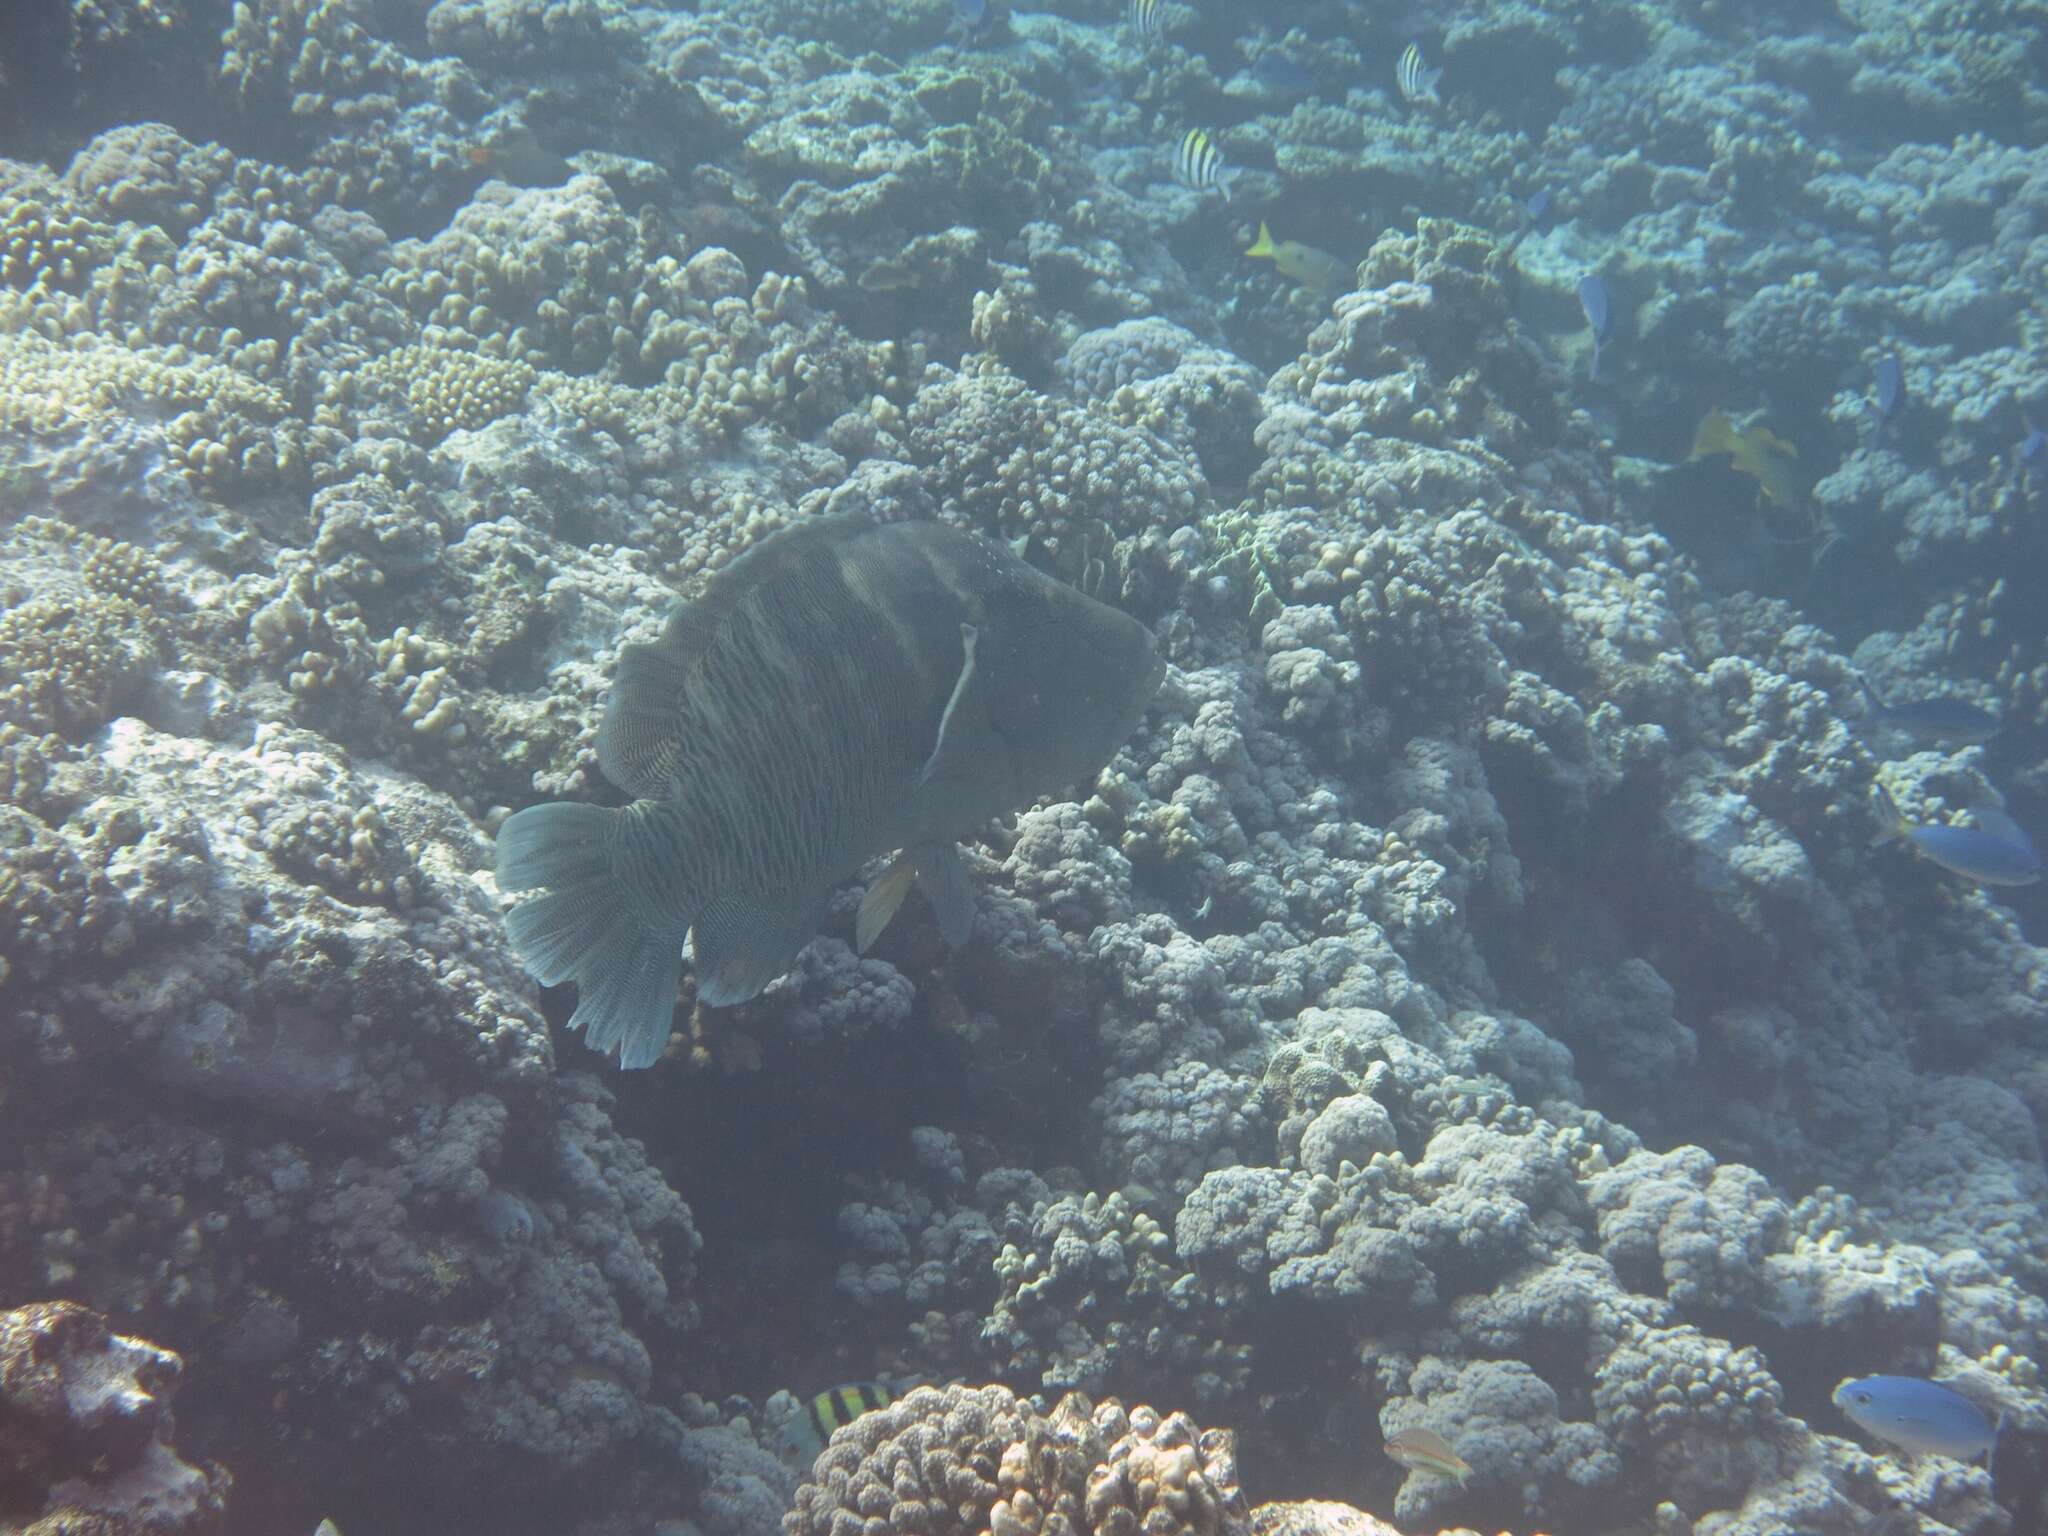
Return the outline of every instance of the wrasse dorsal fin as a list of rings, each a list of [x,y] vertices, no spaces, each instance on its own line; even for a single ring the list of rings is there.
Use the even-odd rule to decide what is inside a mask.
[[[676,602],[658,639],[623,647],[597,742],[600,766],[611,783],[640,798],[664,798],[676,790],[673,781],[684,725],[684,688],[692,671],[737,609],[756,588],[808,563],[817,547],[849,541],[874,526],[860,517],[818,518],[787,529],[746,551],[712,577],[700,597]]]

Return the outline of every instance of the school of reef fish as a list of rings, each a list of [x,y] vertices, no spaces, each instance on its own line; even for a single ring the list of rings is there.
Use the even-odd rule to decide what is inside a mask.
[[[588,1536],[1177,1536],[1993,1536],[2048,1531],[2048,895],[2048,12],[2039,0],[1627,0],[1616,5],[1046,0],[20,0],[0,20],[0,1534],[570,1532]]]

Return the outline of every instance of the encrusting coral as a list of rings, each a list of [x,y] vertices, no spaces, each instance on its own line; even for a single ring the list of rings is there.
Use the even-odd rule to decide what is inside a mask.
[[[71,1302],[30,1304],[0,1314],[0,1493],[12,1522],[18,1512],[31,1518],[13,1527],[33,1536],[89,1531],[107,1536],[200,1536],[220,1530],[233,1478],[216,1463],[187,1463],[176,1452],[171,1401],[184,1366],[178,1355],[139,1339],[112,1333],[105,1318]]]

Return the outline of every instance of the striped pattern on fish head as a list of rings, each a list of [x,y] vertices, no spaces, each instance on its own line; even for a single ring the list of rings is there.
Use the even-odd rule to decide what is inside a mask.
[[[956,647],[965,684],[942,713],[913,807],[915,839],[959,837],[988,817],[1091,781],[1136,726],[1165,672],[1147,628],[1129,616],[1053,579],[988,540],[965,538],[933,548],[935,563],[961,600],[972,635]]]

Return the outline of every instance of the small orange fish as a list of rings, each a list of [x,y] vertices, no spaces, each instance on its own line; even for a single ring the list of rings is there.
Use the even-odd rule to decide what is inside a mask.
[[[1411,1427],[1396,1432],[1388,1437],[1384,1448],[1387,1455],[1405,1467],[1427,1471],[1443,1477],[1461,1480],[1470,1474],[1472,1469],[1441,1435],[1427,1428]]]
[[[513,123],[500,128],[490,141],[473,143],[463,147],[463,156],[471,166],[516,186],[538,187],[559,185],[575,173],[569,161],[542,146],[532,131],[523,124]]]

